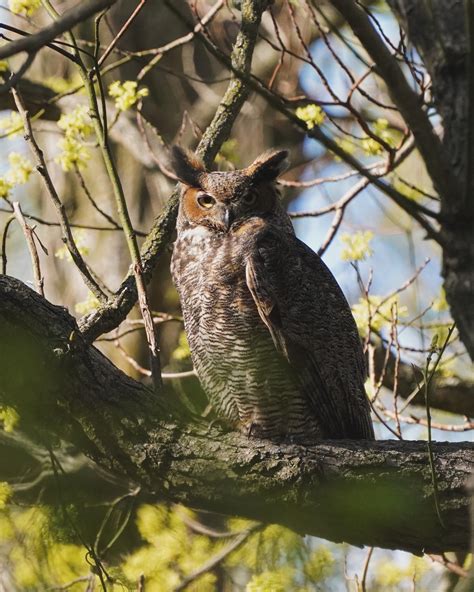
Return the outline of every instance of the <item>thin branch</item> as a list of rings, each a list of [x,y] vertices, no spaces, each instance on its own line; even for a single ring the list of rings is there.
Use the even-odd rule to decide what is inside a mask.
[[[10,226],[15,219],[14,214],[7,219],[7,221],[5,224],[4,231],[2,237],[2,263],[1,274],[6,275],[7,271],[7,255],[6,248],[8,233]]]
[[[104,231],[123,231],[122,226],[114,227],[116,226],[111,227],[91,225],[75,223],[69,222],[69,227],[74,228],[103,232]],[[25,218],[35,221],[42,225],[54,227],[59,227],[62,225],[58,222],[48,221],[43,218],[30,214],[24,214]],[[148,236],[144,231],[135,230],[135,235],[142,237]],[[0,212],[5,213],[10,213],[10,210],[4,208],[0,208]]]
[[[141,81],[156,65],[161,59],[163,55],[174,49],[187,43],[193,39],[195,35],[203,29],[214,17],[217,13],[224,5],[224,0],[217,0],[207,13],[195,26],[191,32],[179,38],[174,40],[163,46],[154,50],[147,50],[148,53],[153,53],[154,57],[140,71],[137,76],[137,81]]]
[[[110,44],[104,52],[98,61],[97,65],[98,69],[106,59],[121,38],[126,32],[135,18],[136,18],[144,6],[147,0],[140,0],[138,4],[130,16],[119,31]]]
[[[84,178],[76,162],[74,165],[76,175],[79,181],[79,183],[85,194],[88,200],[96,211],[103,217],[117,230],[124,230],[114,219],[98,206],[87,186]]]
[[[15,216],[23,231],[30,254],[37,292],[44,297],[44,278],[42,277],[39,258],[36,246],[32,229],[26,222],[19,203],[15,201],[13,205]]]
[[[262,525],[256,525],[237,535],[233,541],[213,557],[209,561],[186,577],[183,580],[179,585],[174,588],[174,592],[181,592],[187,588],[192,583],[199,579],[203,575],[214,569],[232,553],[245,543],[251,535],[255,533],[258,530],[263,528]]]
[[[331,0],[332,5],[341,13],[376,65],[376,70],[385,82],[391,95],[401,114],[414,136],[429,173],[440,194],[445,195],[447,200],[451,194],[459,194],[458,182],[453,176],[439,138],[434,132],[427,114],[421,107],[421,99],[410,86],[397,62],[383,41],[377,33],[364,10],[353,0]]]
[[[361,579],[361,592],[366,592],[367,590],[366,584],[367,580],[368,571],[370,560],[371,560],[374,549],[374,547],[370,547],[367,553],[367,555],[364,564],[363,571]]]
[[[43,153],[35,139],[29,115],[24,106],[23,101],[18,91],[13,88],[12,91],[17,109],[22,119],[25,130],[25,140],[29,146],[32,153],[36,160],[36,168],[43,180],[48,194],[56,210],[59,219],[63,242],[65,243],[74,262],[81,273],[86,284],[99,301],[104,302],[106,296],[91,272],[81,255],[76,244],[68,221],[66,215],[64,206],[60,199],[55,187],[49,174],[46,162]]]
[[[23,51],[27,51],[28,53],[35,52],[49,43],[57,37],[72,28],[79,23],[85,21],[94,14],[109,7],[114,4],[117,0],[91,0],[88,2],[81,2],[73,8],[65,12],[60,18],[36,33],[11,42],[0,48],[0,59],[5,59]],[[0,28],[4,27],[0,23]]]
[[[430,467],[431,472],[434,498],[437,516],[442,527],[446,528],[441,514],[441,510],[439,500],[439,495],[438,480],[435,467],[432,447],[431,416],[429,401],[429,386],[443,355],[447,347],[455,327],[454,323],[449,330],[445,340],[438,352],[432,368],[430,368],[431,359],[435,351],[436,344],[434,344],[427,358],[425,369],[423,375],[425,383],[424,390],[426,406],[426,411],[428,434],[427,446],[428,450]]]
[[[212,121],[200,141],[197,151],[207,165],[211,164],[222,144],[228,136],[235,120],[250,92],[248,85],[234,73]],[[137,300],[137,289],[133,284],[130,273],[123,282],[116,296],[96,312],[81,320],[80,327],[85,338],[92,341],[102,334],[116,328],[127,315]],[[143,264],[144,282],[149,281],[153,269],[159,257],[163,252],[171,237],[175,224],[178,206],[179,188],[177,186],[161,214],[155,222],[141,249],[141,256]],[[266,0],[244,0],[242,7],[242,25],[233,48],[232,61],[237,71],[250,72],[252,57],[261,17],[267,4]],[[173,11],[174,5],[166,3]]]
[[[429,554],[431,560],[442,565],[447,569],[458,576],[468,578],[469,574],[466,570],[456,563],[447,559],[445,555],[441,555]]]
[[[52,50],[72,61],[75,62],[75,58],[72,54],[58,46],[56,43],[49,42],[44,45],[44,47],[47,47]],[[30,34],[21,29],[5,23],[0,23],[0,28],[8,31],[13,32],[24,37],[30,37]],[[7,38],[2,34],[0,34],[0,38]],[[36,51],[32,52],[31,53],[36,53]]]
[[[20,80],[32,64],[36,56],[36,52],[32,53],[29,53],[17,72],[11,74],[11,75],[7,82],[0,86],[0,94],[6,93],[13,87],[18,84]]]

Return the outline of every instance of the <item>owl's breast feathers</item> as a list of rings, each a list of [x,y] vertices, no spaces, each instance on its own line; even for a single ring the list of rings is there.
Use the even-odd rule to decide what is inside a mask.
[[[215,233],[201,226],[179,231],[172,260],[172,274],[180,295],[188,338],[198,375],[213,403],[222,414],[235,419],[260,422],[265,426],[264,435],[284,435],[300,437],[302,431],[325,438],[374,438],[369,406],[364,389],[365,363],[356,327],[348,304],[334,277],[318,256],[296,238],[287,225],[256,217],[249,219],[227,233]]]

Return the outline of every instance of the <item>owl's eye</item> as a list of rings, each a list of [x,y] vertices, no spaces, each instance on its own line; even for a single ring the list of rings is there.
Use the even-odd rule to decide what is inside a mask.
[[[202,207],[208,209],[210,209],[216,203],[215,199],[211,196],[207,194],[200,194],[197,198],[198,204]]]
[[[257,193],[253,192],[251,192],[242,196],[242,198],[243,202],[247,205],[253,205],[255,202],[257,198]]]

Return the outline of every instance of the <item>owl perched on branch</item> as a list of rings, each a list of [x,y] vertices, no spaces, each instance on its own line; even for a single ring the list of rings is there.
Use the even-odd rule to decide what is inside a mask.
[[[343,438],[374,439],[369,406],[364,389],[365,363],[356,326],[347,302],[334,277],[319,257],[295,236],[291,222],[281,203],[275,180],[286,167],[287,151],[267,151],[245,169],[232,172],[208,172],[197,157],[175,146],[173,150],[172,165],[182,187],[172,263],[172,275],[180,296],[187,335],[194,365],[200,380],[217,414],[247,434],[264,438],[306,441],[323,438]]]

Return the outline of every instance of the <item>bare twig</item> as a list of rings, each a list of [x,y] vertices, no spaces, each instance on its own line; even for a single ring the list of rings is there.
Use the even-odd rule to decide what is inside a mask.
[[[59,220],[63,241],[66,245],[73,260],[80,272],[87,286],[100,302],[104,302],[106,297],[104,292],[91,272],[81,255],[75,242],[65,211],[64,206],[60,199],[49,173],[43,153],[35,139],[30,119],[19,92],[13,88],[12,91],[16,106],[24,124],[25,132],[25,140],[28,144],[32,153],[36,160],[36,168],[43,180],[48,194],[56,210]]]
[[[76,163],[75,163],[74,167],[76,175],[79,181],[79,183],[85,194],[88,200],[96,211],[103,217],[117,230],[123,230],[117,222],[101,208],[98,205],[94,199],[86,184],[84,177]]]
[[[410,86],[397,62],[383,41],[377,33],[363,9],[354,0],[331,0],[332,3],[344,17],[376,65],[377,71],[383,78],[395,103],[413,134],[424,160],[429,173],[440,193],[447,197],[459,191],[457,180],[453,178],[448,162],[444,155],[440,139],[434,132],[427,114],[421,107],[420,99],[414,90]]]
[[[117,0],[91,0],[88,2],[82,2],[66,12],[58,19],[35,34],[30,35],[14,41],[0,48],[0,59],[5,59],[23,51],[31,52],[35,52],[52,41],[58,36],[69,30],[77,24],[86,20],[94,14],[111,6]],[[0,29],[4,25],[0,25]]]
[[[15,201],[13,205],[15,216],[22,229],[29,249],[36,286],[36,291],[44,297],[44,278],[42,277],[39,258],[32,229],[26,222],[19,203]]]
[[[364,564],[360,585],[361,592],[366,592],[367,588],[366,586],[369,564],[373,554],[374,548],[375,547],[370,547],[367,553],[366,558]]]
[[[123,231],[121,226],[114,227],[100,226],[84,224],[75,223],[69,222],[69,227],[74,228],[96,231],[100,232],[109,231]],[[54,227],[59,227],[62,225],[58,222],[48,221],[43,218],[30,214],[24,214],[25,218],[37,222],[42,225]],[[136,235],[141,237],[145,237],[146,233],[142,231],[135,230]],[[0,212],[5,213],[10,213],[10,210],[4,208],[0,208]]]
[[[99,69],[102,64],[107,58],[110,53],[127,30],[130,26],[133,21],[142,9],[146,2],[146,0],[140,0],[138,4],[130,16],[121,28],[110,44],[104,52],[99,60],[97,65]]]
[[[445,555],[441,555],[429,554],[428,556],[435,562],[440,564],[453,573],[461,577],[468,577],[468,572],[463,568],[459,564],[449,560]]]
[[[349,203],[361,192],[369,185],[370,181],[364,177],[342,197],[338,202],[335,209],[335,216],[326,236],[318,250],[318,255],[322,256],[329,246],[336,234],[342,222],[345,210]]]
[[[36,52],[32,53],[29,53],[23,63],[17,71],[11,75],[7,82],[0,86],[0,94],[7,93],[11,88],[17,84],[32,64],[36,56]]]
[[[249,537],[259,529],[264,528],[259,524],[258,524],[237,535],[233,541],[227,546],[225,547],[200,568],[199,568],[188,576],[184,578],[180,584],[174,588],[174,592],[180,592],[186,589],[190,584],[194,582],[203,575],[214,569],[216,567],[233,552],[245,543]]]
[[[148,64],[141,69],[137,76],[137,81],[141,81],[156,64],[160,61],[164,54],[175,48],[185,44],[192,40],[196,34],[202,30],[206,24],[210,22],[221,8],[224,6],[224,0],[217,0],[217,2],[212,6],[208,12],[195,26],[191,32],[155,50],[152,50],[155,55],[148,63]]]
[[[432,480],[435,506],[437,515],[441,526],[445,528],[444,522],[442,518],[439,500],[439,496],[438,483],[434,461],[434,457],[432,448],[431,419],[431,415],[429,401],[429,386],[448,344],[455,327],[454,323],[449,330],[443,345],[439,348],[438,354],[434,362],[433,367],[430,368],[431,360],[437,344],[433,341],[432,349],[428,355],[425,368],[423,374],[425,384],[424,389],[426,407],[426,411],[428,434],[428,438],[427,443]]]
[[[7,221],[5,224],[4,231],[2,237],[2,265],[1,272],[4,276],[7,272],[7,259],[6,246],[8,235],[8,231],[12,222],[15,220],[15,216],[13,215],[7,219]]]

